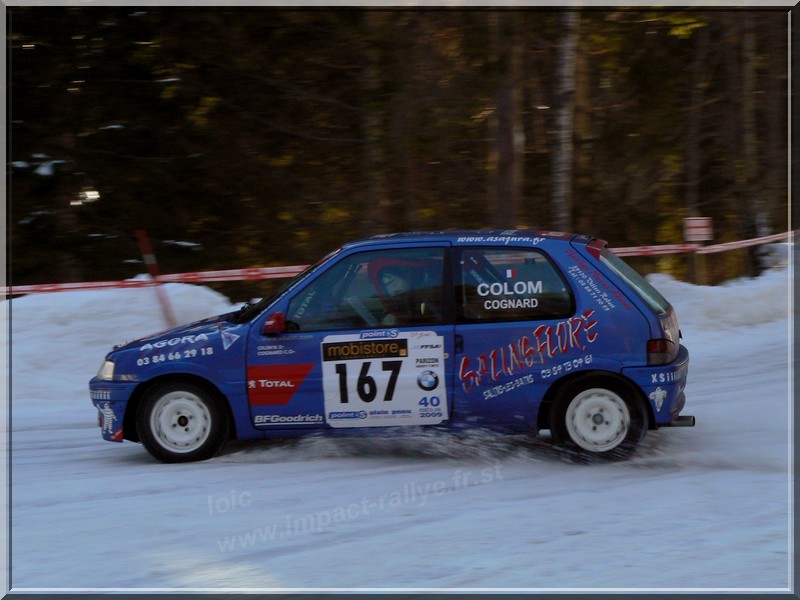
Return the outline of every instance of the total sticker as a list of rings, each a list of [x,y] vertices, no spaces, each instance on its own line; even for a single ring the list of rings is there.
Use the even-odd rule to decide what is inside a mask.
[[[444,338],[433,331],[394,332],[392,337],[363,339],[361,334],[332,335],[324,337],[321,348],[325,413],[327,423],[333,427],[358,427],[437,424],[448,419],[445,371]],[[429,397],[437,398],[435,410],[431,410]]]

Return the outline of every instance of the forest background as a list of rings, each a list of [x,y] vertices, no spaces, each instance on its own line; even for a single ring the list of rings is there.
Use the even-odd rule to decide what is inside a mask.
[[[9,163],[7,216],[10,282],[15,285],[127,278],[145,272],[134,232],[147,230],[164,273],[307,264],[349,239],[394,231],[478,228],[532,228],[587,233],[608,240],[612,247],[683,242],[683,217],[713,216],[715,244],[789,230],[789,10],[783,9],[678,10],[674,9],[332,9],[127,7],[8,7],[7,18]],[[709,283],[759,272],[757,249],[708,255]],[[628,259],[642,272],[659,271],[690,279],[690,259],[679,256]],[[237,300],[264,295],[272,283],[216,285]]]

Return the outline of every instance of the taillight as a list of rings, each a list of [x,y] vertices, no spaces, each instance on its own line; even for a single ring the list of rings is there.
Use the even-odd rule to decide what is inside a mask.
[[[677,357],[678,353],[678,349],[672,341],[667,339],[652,339],[647,342],[647,351],[648,365],[664,365],[673,362]]]

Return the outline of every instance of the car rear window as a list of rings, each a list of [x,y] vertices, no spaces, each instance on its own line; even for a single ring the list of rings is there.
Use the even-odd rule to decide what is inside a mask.
[[[620,278],[627,283],[629,287],[659,315],[663,315],[667,313],[671,310],[671,306],[667,300],[643,277],[631,267],[607,248],[603,248],[600,258],[602,262]]]
[[[541,251],[530,249],[514,249],[491,247],[464,247],[460,255],[460,283],[457,287],[459,319],[468,322],[496,322],[567,317],[574,313],[574,300],[569,287],[556,268]]]

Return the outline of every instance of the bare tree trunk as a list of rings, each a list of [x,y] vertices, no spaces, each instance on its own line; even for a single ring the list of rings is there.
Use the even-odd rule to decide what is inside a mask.
[[[747,208],[756,236],[763,236],[767,234],[768,226],[761,189],[758,180],[759,165],[755,116],[755,106],[757,54],[756,49],[756,33],[751,13],[743,16],[744,24],[742,50],[743,54],[742,75],[743,82],[742,101],[743,154],[744,161],[743,170],[744,187],[747,195]],[[751,274],[756,275],[762,270],[758,260],[758,247],[750,247],[749,254]]]
[[[692,88],[689,101],[688,125],[686,137],[686,153],[685,160],[686,182],[686,201],[687,216],[692,217],[700,216],[699,201],[699,186],[702,169],[702,157],[700,147],[700,140],[702,133],[702,110],[705,93],[707,74],[707,54],[709,42],[708,27],[701,27],[697,34],[697,45],[693,70]],[[688,258],[688,274],[690,280],[704,285],[707,284],[704,259],[692,253]]]
[[[573,114],[573,133],[574,155],[572,164],[573,172],[571,177],[572,185],[570,196],[581,195],[583,190],[591,190],[593,186],[592,177],[592,143],[593,139],[592,128],[590,91],[591,93],[589,53],[576,53],[575,62],[575,80]],[[582,206],[572,204],[570,229],[584,231],[593,227],[592,220],[594,216],[587,206],[584,211]],[[646,174],[640,169],[637,176],[642,177]]]
[[[758,58],[756,48],[756,32],[752,15],[748,14],[744,17],[745,23],[743,46],[743,81],[744,85],[743,94],[743,113],[745,176],[750,199],[751,211],[755,219],[757,235],[767,235],[767,226],[763,199],[758,182],[758,174],[759,168],[755,114],[756,72]]]
[[[398,13],[395,23],[394,43],[395,49],[394,59],[398,89],[392,99],[392,106],[389,116],[389,136],[392,160],[399,178],[397,191],[401,204],[394,221],[405,230],[415,230],[419,228],[417,189],[417,173],[414,123],[417,115],[419,91],[417,81],[417,74],[421,67],[420,46],[418,39],[425,39],[428,34],[428,19],[418,18],[414,12],[408,13]]]
[[[387,232],[389,220],[389,203],[386,191],[384,137],[385,133],[384,104],[379,96],[382,87],[381,70],[381,53],[376,41],[380,39],[380,33],[383,13],[375,11],[367,11],[364,16],[367,33],[364,54],[365,63],[361,79],[364,112],[362,124],[363,132],[365,193],[363,202],[361,226],[362,234],[367,235]]]
[[[548,150],[547,142],[545,112],[546,102],[540,73],[541,67],[538,59],[529,61],[530,71],[528,76],[531,96],[531,105],[529,109],[531,117],[531,129],[530,142],[534,153],[539,154],[546,154]]]
[[[780,213],[778,207],[786,205],[786,175],[788,170],[786,125],[783,117],[787,112],[787,66],[785,61],[778,58],[788,56],[786,32],[774,27],[776,19],[770,14],[758,15],[763,18],[761,31],[769,41],[769,55],[774,58],[768,61],[765,86],[766,92],[766,111],[767,123],[764,179],[765,185],[766,211],[776,217]],[[777,221],[780,230],[787,230],[791,225]]]
[[[489,18],[498,73],[498,85],[496,95],[494,118],[490,120],[493,141],[490,156],[490,192],[493,226],[501,228],[514,228],[519,226],[521,201],[524,176],[524,151],[525,137],[522,111],[523,47],[518,34],[517,13],[492,13]]]
[[[743,239],[755,236],[754,225],[750,215],[746,195],[743,162],[741,151],[743,144],[742,134],[743,90],[739,52],[741,44],[741,16],[734,13],[723,13],[720,17],[723,21],[725,35],[723,49],[725,56],[725,67],[727,83],[728,109],[729,121],[726,130],[729,153],[727,164],[727,179],[731,182],[729,194],[730,200],[728,209],[738,217],[738,236]]]
[[[702,161],[700,146],[702,115],[702,107],[705,95],[707,72],[707,64],[706,60],[709,41],[708,27],[702,27],[697,33],[697,46],[693,71],[693,84],[690,96],[690,103],[688,115],[688,127],[686,141],[686,157],[685,161],[686,179],[686,205],[688,216],[693,217],[700,216],[699,205],[699,187]]]
[[[558,54],[557,90],[554,104],[556,111],[556,142],[553,153],[552,222],[554,229],[568,231],[572,230],[572,192],[573,158],[574,104],[577,39],[580,15],[575,9],[563,13],[562,19],[563,35]]]

